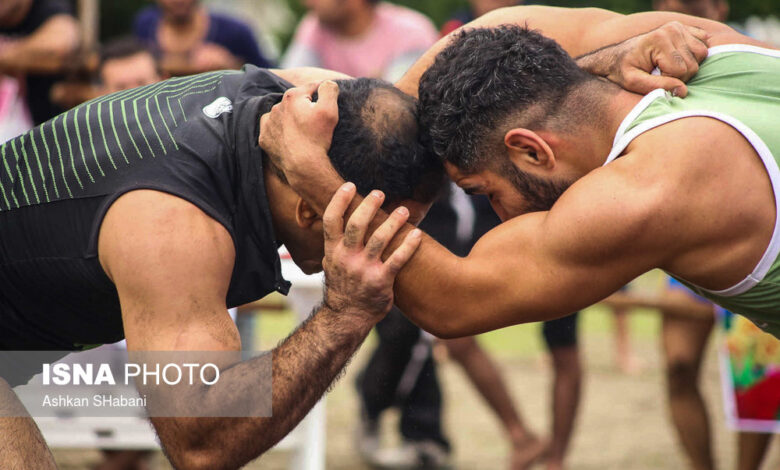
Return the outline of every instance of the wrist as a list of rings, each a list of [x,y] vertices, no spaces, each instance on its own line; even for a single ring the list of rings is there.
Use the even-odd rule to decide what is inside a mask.
[[[336,306],[330,305],[327,301],[323,301],[320,310],[320,314],[328,317],[332,320],[347,326],[349,330],[358,332],[361,334],[366,334],[374,327],[381,317],[369,315],[365,312],[350,306]]]
[[[609,54],[605,54],[604,49],[601,49],[580,57],[576,59],[577,65],[582,69],[593,75],[606,77],[609,73],[608,67],[604,67],[609,61],[604,57]]]

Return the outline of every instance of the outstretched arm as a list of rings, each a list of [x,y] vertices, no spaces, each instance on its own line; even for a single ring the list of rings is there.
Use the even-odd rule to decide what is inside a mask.
[[[272,353],[272,388],[267,375],[267,358],[222,364],[218,383],[209,387],[189,387],[173,399],[150,389],[148,403],[170,411],[172,402],[191,404],[206,415],[212,404],[219,404],[221,410],[231,402],[242,409],[255,406],[251,399],[267,391],[272,397],[273,416],[265,418],[151,418],[167,454],[176,468],[238,468],[270,448],[292,429],[322,396],[376,322],[388,312],[393,302],[392,284],[396,274],[419,245],[419,237],[412,234],[384,263],[379,256],[385,246],[373,242],[345,243],[342,215],[330,209],[323,217],[326,233],[326,292],[324,304]],[[224,228],[193,205],[173,196],[152,191],[134,191],[119,198],[110,208],[101,227],[99,250],[102,265],[117,287],[122,308],[124,326],[130,352],[142,351],[240,351],[238,332],[226,312],[225,299],[234,259],[232,239]],[[389,241],[409,215],[397,210],[376,233]],[[354,186],[336,195],[334,209],[348,204],[355,192]],[[251,411],[247,416],[263,416]]]
[[[517,6],[495,10],[460,28],[490,27],[506,24],[526,25],[557,41],[572,57],[579,57],[604,48],[617,45],[636,36],[658,29],[671,22],[700,29],[707,35],[709,45],[736,43],[766,45],[741,34],[724,24],[704,19],[676,13],[662,12],[649,12],[625,15],[595,8],[566,8],[542,6]],[[692,45],[695,49],[691,51],[699,63],[704,58],[700,54],[701,48],[677,34],[671,34],[659,42],[650,37],[651,42],[633,66],[645,66],[645,72],[649,72],[658,65],[664,74],[684,79],[689,78],[695,71],[697,61],[683,51]],[[417,96],[417,88],[421,77],[434,61],[437,54],[444,49],[459,29],[437,42],[395,85],[412,96]],[[618,55],[624,52],[625,48],[618,48],[578,61],[579,65],[594,74],[609,76],[605,72],[613,67]],[[632,77],[630,81],[617,81],[621,85],[630,87],[631,91],[646,93],[654,88],[681,86],[679,81],[673,85],[663,78],[636,83]],[[613,80],[622,78],[613,75],[608,77]],[[673,42],[667,43],[670,38]]]

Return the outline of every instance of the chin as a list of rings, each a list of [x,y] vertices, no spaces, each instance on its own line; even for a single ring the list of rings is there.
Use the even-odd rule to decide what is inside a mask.
[[[324,270],[320,262],[312,261],[305,261],[297,265],[303,272],[308,275],[316,274]]]

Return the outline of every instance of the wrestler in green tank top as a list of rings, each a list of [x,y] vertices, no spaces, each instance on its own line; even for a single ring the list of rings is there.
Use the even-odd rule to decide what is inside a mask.
[[[780,157],[780,51],[745,45],[726,45],[712,48],[697,74],[688,84],[689,94],[685,99],[673,97],[662,90],[657,90],[645,97],[624,120],[618,131],[613,148],[605,164],[620,156],[629,143],[643,132],[677,119],[693,116],[704,116],[718,119],[734,127],[751,143],[766,167],[775,195],[775,206],[780,209],[780,169],[777,164]],[[773,236],[761,260],[750,275],[736,285],[722,291],[711,291],[694,285],[682,279],[678,279],[697,293],[730,310],[748,317],[766,331],[780,338],[780,224],[780,217],[776,217]]]

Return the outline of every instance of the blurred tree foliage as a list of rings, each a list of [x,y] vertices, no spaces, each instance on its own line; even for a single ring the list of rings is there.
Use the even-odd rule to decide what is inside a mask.
[[[108,0],[102,0],[100,3],[100,39],[103,44],[108,40],[122,36],[132,34],[132,27],[135,14],[144,7],[154,3],[149,0],[124,0],[120,1]]]

